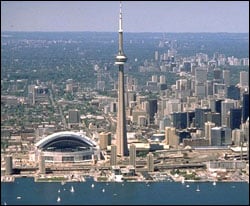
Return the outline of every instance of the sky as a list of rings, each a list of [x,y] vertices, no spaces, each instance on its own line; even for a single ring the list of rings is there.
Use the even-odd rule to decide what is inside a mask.
[[[249,32],[249,1],[122,1],[123,19],[123,26],[124,32],[225,32],[242,33]],[[114,32],[118,31],[119,6],[119,1],[1,1],[1,31],[86,31],[109,32]]]

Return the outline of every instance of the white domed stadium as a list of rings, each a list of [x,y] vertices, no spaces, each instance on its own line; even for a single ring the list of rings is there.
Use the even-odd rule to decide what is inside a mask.
[[[94,157],[97,157],[99,160],[100,154],[99,146],[92,140],[83,134],[79,132],[63,131],[64,132],[58,132],[50,135],[37,142],[35,145],[36,148],[35,151],[36,160],[37,158],[38,160],[40,155],[44,156],[46,162],[63,163],[63,162],[67,163],[69,162],[73,163],[93,160]]]

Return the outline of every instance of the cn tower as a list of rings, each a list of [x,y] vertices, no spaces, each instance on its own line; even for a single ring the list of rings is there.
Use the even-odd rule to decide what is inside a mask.
[[[125,111],[124,90],[124,65],[127,60],[127,58],[123,51],[123,38],[122,17],[122,12],[121,1],[120,3],[119,26],[119,48],[115,63],[119,67],[118,80],[118,110],[116,138],[117,144],[117,155],[122,157],[124,156],[128,156],[127,136],[126,127],[126,116]]]

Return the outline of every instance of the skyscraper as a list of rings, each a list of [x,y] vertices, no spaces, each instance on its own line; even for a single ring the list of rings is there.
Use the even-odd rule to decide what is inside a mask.
[[[117,128],[117,132],[116,136],[117,144],[117,154],[120,156],[128,156],[127,136],[126,131],[126,121],[125,110],[124,89],[124,65],[127,60],[127,58],[123,51],[123,37],[122,18],[122,14],[121,1],[120,3],[119,26],[119,42],[118,53],[116,57],[116,61],[115,64],[119,66],[118,81],[118,107]]]

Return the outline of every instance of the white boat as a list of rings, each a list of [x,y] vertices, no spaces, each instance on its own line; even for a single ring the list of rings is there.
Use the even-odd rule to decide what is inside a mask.
[[[105,189],[103,187],[102,192],[105,192]]]
[[[189,188],[190,187],[187,183],[186,187]]]
[[[183,176],[181,183],[182,181],[182,184],[185,184],[185,178]]]
[[[200,191],[199,186],[198,184],[197,187],[196,191],[199,192]]]
[[[94,186],[96,185],[92,184],[91,187],[94,188]]]
[[[74,191],[74,187],[72,185],[70,191],[71,192],[73,193]]]
[[[214,187],[216,185],[216,181],[214,181],[213,183]]]
[[[60,189],[59,188],[58,193],[60,193]]]
[[[58,195],[57,202],[60,202],[61,200],[59,196]]]
[[[21,199],[21,197],[19,196],[17,196],[17,199]]]

